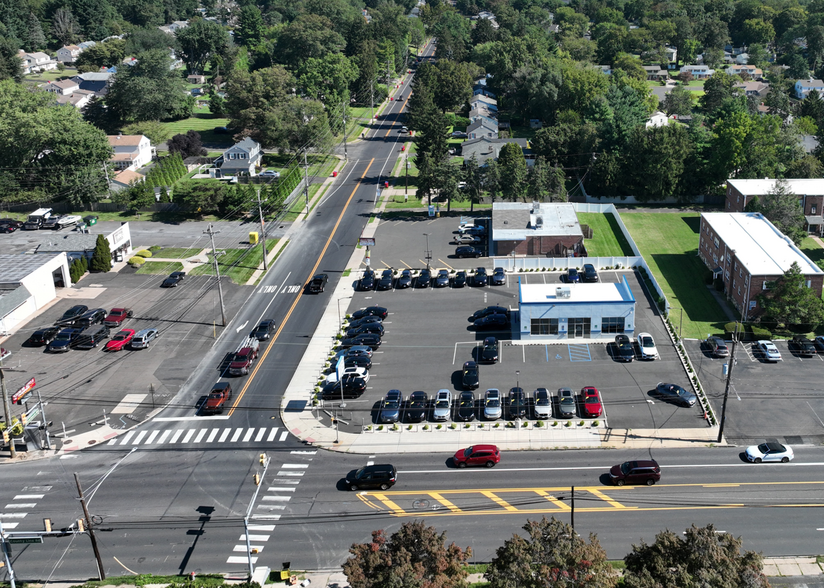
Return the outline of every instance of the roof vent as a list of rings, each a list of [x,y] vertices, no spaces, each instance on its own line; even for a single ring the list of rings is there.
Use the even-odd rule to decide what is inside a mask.
[[[571,291],[569,287],[556,287],[556,298],[563,299],[571,299]]]
[[[542,228],[543,224],[543,217],[539,215],[537,216],[536,217],[536,229],[538,229]]]

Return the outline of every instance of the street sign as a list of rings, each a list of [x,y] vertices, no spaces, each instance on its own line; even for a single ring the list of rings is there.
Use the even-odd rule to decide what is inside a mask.
[[[29,411],[26,416],[27,416],[27,421],[31,422],[34,418],[40,414],[40,407],[36,406]]]
[[[35,537],[27,537],[7,538],[6,542],[10,544],[38,544],[43,543],[42,537],[39,536]]]
[[[374,247],[375,245],[375,238],[373,237],[361,237],[363,236],[359,237],[359,246],[366,247]]]
[[[20,403],[23,397],[27,395],[35,386],[35,378],[33,377],[12,396],[12,403]]]
[[[429,205],[428,208],[428,216],[430,217],[434,217],[435,215],[435,209],[434,205]]]

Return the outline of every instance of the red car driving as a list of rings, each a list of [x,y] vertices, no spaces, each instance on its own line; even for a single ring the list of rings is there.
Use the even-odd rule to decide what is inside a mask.
[[[464,449],[459,450],[453,457],[454,464],[460,468],[464,468],[468,466],[484,466],[488,468],[494,467],[500,460],[500,452],[496,445],[475,445]]]

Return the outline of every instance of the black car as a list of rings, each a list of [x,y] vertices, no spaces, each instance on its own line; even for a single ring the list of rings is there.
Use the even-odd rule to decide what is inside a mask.
[[[815,345],[811,340],[803,336],[794,336],[790,344],[790,350],[802,357],[813,357],[817,353]]]
[[[385,319],[388,313],[387,309],[385,307],[375,306],[371,306],[357,311],[352,314],[352,319],[356,320],[362,318],[366,316],[376,316],[382,319]]]
[[[406,418],[408,422],[421,422],[425,420],[429,405],[429,401],[427,393],[423,391],[415,391],[408,397],[405,412]]]
[[[475,397],[473,392],[469,391],[465,391],[460,394],[458,402],[457,414],[456,415],[457,420],[466,421],[472,421],[475,417]]]
[[[352,374],[348,374],[343,376],[339,382],[332,382],[328,383],[324,386],[321,394],[324,400],[333,400],[342,398],[357,398],[361,396],[366,388],[366,383],[364,379]]]
[[[697,401],[695,394],[686,390],[679,385],[659,382],[656,388],[655,393],[658,397],[675,403],[685,407],[692,407]]]
[[[479,287],[486,286],[488,281],[488,275],[486,269],[482,267],[477,268],[474,276],[473,277],[473,285]]]
[[[57,335],[60,330],[60,327],[48,327],[42,329],[36,330],[29,338],[26,342],[26,346],[37,346],[46,345],[52,341]]]
[[[104,323],[103,322],[107,315],[108,317],[108,313],[105,309],[100,308],[96,309],[90,310],[75,319],[72,324],[74,327],[84,329],[96,324]]]
[[[272,319],[268,319],[261,322],[253,332],[251,335],[253,337],[260,341],[267,340],[270,338],[272,332],[274,332],[276,328],[276,321]]]
[[[628,362],[632,362],[634,358],[634,351],[632,343],[627,335],[620,334],[615,337],[615,346],[616,352],[614,357],[617,361]]]
[[[479,360],[484,363],[495,363],[498,359],[498,340],[494,337],[486,337],[483,342],[483,346],[480,352]]]
[[[816,350],[820,353],[824,353],[824,337],[820,336],[816,336],[814,340],[814,344],[816,348]]]
[[[378,322],[372,322],[370,323],[366,323],[355,328],[351,328],[347,330],[346,335],[347,338],[352,338],[364,334],[374,334],[382,337],[384,333],[384,328],[382,324]]]
[[[519,387],[513,387],[509,392],[508,401],[508,412],[509,418],[521,418],[526,416],[527,405],[524,390]]]
[[[491,278],[491,285],[504,285],[506,282],[506,278],[504,269],[500,267],[496,267],[493,271]]]
[[[416,285],[417,288],[425,288],[429,287],[431,280],[431,274],[429,270],[423,268],[417,278]]]
[[[463,389],[472,390],[479,388],[479,368],[477,363],[473,361],[468,361],[463,364],[462,383]]]
[[[61,330],[53,340],[47,344],[46,349],[47,351],[56,353],[69,351],[71,346],[77,337],[82,331],[82,329],[74,328],[66,328]]]
[[[350,321],[347,328],[350,329],[354,329],[370,323],[376,323],[381,324],[383,320],[379,317],[369,315],[356,320]]]
[[[346,483],[348,488],[354,492],[360,489],[379,488],[383,490],[387,490],[394,485],[397,479],[397,472],[394,466],[387,464],[381,464],[379,465],[369,465],[357,470],[348,473],[346,477]]]
[[[597,272],[593,264],[583,264],[582,278],[583,282],[588,283],[599,282],[599,277]]]
[[[17,229],[22,228],[24,222],[10,218],[0,218],[0,224],[12,226]]]
[[[76,305],[67,310],[55,323],[56,327],[64,324],[66,325],[71,324],[75,319],[83,315],[88,311],[88,307],[84,305]]]
[[[325,287],[328,282],[328,274],[316,274],[312,279],[309,284],[308,289],[310,293],[320,293],[324,291]]]
[[[505,328],[509,322],[507,317],[505,315],[493,314],[494,315],[489,315],[479,319],[474,322],[474,326],[476,330],[499,330]]]
[[[458,246],[455,252],[455,256],[459,258],[478,258],[482,255],[481,250],[471,246]]]
[[[375,334],[368,333],[366,334],[362,334],[349,338],[345,338],[340,341],[340,345],[344,348],[356,346],[367,346],[373,348],[373,349],[379,347],[381,343],[381,337]]]
[[[358,283],[358,289],[364,291],[373,290],[376,284],[375,275],[371,269],[367,269],[361,278]]]
[[[508,317],[510,312],[507,308],[499,306],[489,306],[485,308],[477,311],[471,316],[469,320],[475,321],[475,320],[494,314],[501,314]]]
[[[14,225],[8,224],[0,224],[0,233],[11,233],[15,232],[18,228]]]
[[[467,275],[465,271],[458,271],[452,279],[452,288],[462,288],[466,285],[467,281]]]
[[[390,269],[385,269],[382,273],[380,279],[377,284],[377,290],[388,290],[392,289],[393,281],[393,271]]]
[[[185,277],[186,273],[181,271],[177,271],[172,273],[161,283],[161,287],[165,288],[176,287]]]
[[[364,368],[368,370],[372,368],[372,363],[371,358],[365,355],[360,355],[356,356],[346,357],[344,360],[344,368],[355,367],[359,367]]]
[[[409,288],[412,283],[412,278],[411,271],[407,269],[402,270],[400,277],[396,280],[396,288],[400,289]]]

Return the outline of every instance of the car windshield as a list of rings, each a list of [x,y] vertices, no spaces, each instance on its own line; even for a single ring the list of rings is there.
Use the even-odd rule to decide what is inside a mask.
[[[547,394],[545,393],[539,393],[537,397],[536,404],[539,406],[548,406],[549,404],[549,398]]]
[[[469,447],[464,450],[463,455],[467,458],[471,456],[473,447]]]
[[[70,340],[71,338],[71,333],[59,333],[56,338],[55,340]]]
[[[420,408],[424,407],[424,404],[423,400],[417,399],[410,401],[410,408]]]
[[[769,447],[767,443],[763,443],[758,446],[758,451],[763,454],[765,454],[769,452],[770,451]]]
[[[630,462],[625,462],[620,466],[621,472],[625,475],[627,475],[631,470]]]
[[[500,400],[496,398],[492,398],[487,401],[487,406],[490,407],[495,408],[500,406]]]
[[[117,333],[113,338],[113,340],[118,341],[124,340],[128,337],[128,333],[124,333],[120,332],[122,333]]]
[[[588,396],[585,401],[586,404],[597,404],[599,401],[597,397],[595,396]]]
[[[643,347],[653,347],[654,343],[651,337],[644,337],[641,342]]]
[[[684,396],[688,395],[688,394],[686,390],[682,388],[677,386],[672,386],[672,391],[679,396]]]
[[[448,408],[450,403],[446,400],[439,400],[436,404],[437,409],[438,408]]]
[[[399,404],[397,400],[389,400],[385,401],[385,408],[388,409],[397,409],[399,408]]]
[[[461,401],[461,406],[464,407],[473,407],[474,403],[473,399],[469,398],[466,398]]]

